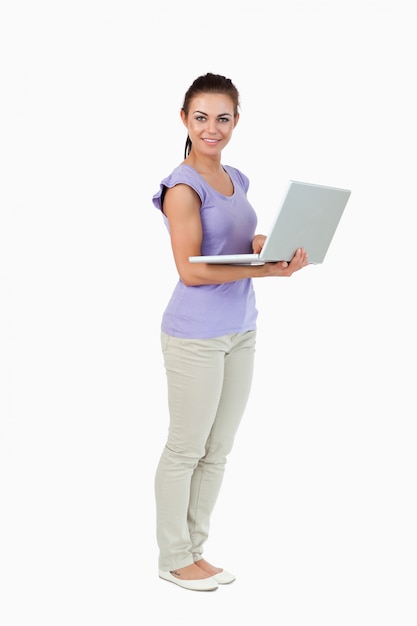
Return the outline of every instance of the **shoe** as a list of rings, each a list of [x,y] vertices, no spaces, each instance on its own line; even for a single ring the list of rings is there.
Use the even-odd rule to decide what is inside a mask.
[[[235,579],[236,577],[232,574],[231,573],[226,571],[227,570],[222,570],[220,573],[213,575],[214,580],[219,584],[228,584],[232,583]]]
[[[191,580],[186,580],[178,578],[173,575],[169,572],[159,570],[159,576],[160,578],[178,585],[182,587],[190,590],[201,591],[212,591],[218,589],[218,584],[214,576],[208,578]]]

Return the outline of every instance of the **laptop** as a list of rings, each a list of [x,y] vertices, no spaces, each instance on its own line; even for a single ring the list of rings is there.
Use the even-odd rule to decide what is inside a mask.
[[[268,262],[285,261],[289,262],[298,248],[304,248],[307,252],[309,264],[319,264],[323,262],[351,193],[351,190],[297,181],[290,181],[274,221],[260,253],[215,255],[209,256],[189,256],[190,263],[232,264],[237,265],[261,265]]]

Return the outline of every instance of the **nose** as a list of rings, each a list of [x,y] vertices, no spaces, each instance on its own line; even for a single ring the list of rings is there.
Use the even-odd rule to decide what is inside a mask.
[[[212,119],[207,121],[207,131],[212,134],[217,132],[217,124],[216,120]]]

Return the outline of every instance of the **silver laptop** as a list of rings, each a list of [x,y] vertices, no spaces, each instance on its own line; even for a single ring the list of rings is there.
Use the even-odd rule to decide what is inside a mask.
[[[193,263],[203,263],[256,265],[284,260],[289,262],[298,248],[304,248],[307,253],[309,263],[318,264],[323,262],[350,195],[351,190],[296,181],[290,181],[271,229],[267,237],[262,250],[259,254],[233,254],[206,256],[189,256],[189,261]]]

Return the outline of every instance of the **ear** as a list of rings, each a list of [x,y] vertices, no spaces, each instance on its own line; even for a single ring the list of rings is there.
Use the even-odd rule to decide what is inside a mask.
[[[183,109],[181,109],[180,113],[181,119],[185,127],[188,128],[187,116],[186,115]]]
[[[235,128],[239,120],[240,116],[240,115],[238,112],[234,118],[234,128]]]

